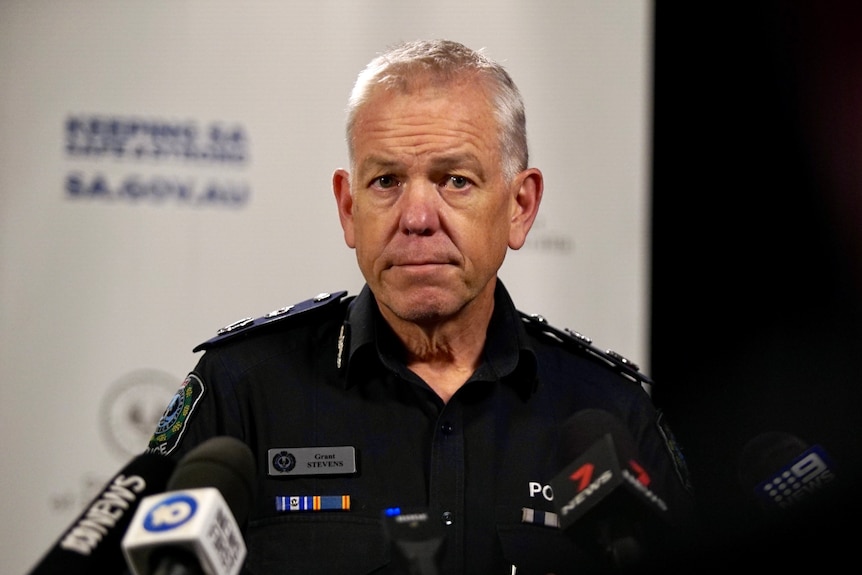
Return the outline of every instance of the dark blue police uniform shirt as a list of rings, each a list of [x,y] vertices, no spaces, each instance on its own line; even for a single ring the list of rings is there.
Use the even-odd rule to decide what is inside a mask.
[[[620,418],[630,430],[655,491],[681,512],[688,503],[683,461],[661,424],[661,417],[643,387],[575,346],[548,335],[518,311],[499,280],[481,366],[445,405],[423,380],[404,367],[401,345],[382,317],[367,285],[354,299],[341,292],[239,323],[197,348],[206,350],[168,408],[149,448],[178,457],[212,436],[229,435],[245,440],[256,456],[258,489],[245,532],[248,549],[246,572],[257,575],[295,573],[390,573],[395,553],[388,542],[384,509],[420,510],[445,537],[436,563],[439,573],[506,574],[590,572],[595,565],[592,555],[575,545],[565,532],[552,524],[554,507],[549,482],[568,462],[560,458],[560,427],[570,416],[586,408],[601,408]],[[337,462],[325,463],[329,452],[338,453]]]

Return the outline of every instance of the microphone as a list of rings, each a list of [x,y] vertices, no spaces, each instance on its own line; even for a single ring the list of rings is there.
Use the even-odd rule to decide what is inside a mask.
[[[822,569],[825,550],[840,554],[845,549],[854,549],[856,533],[844,527],[857,519],[856,497],[853,493],[841,493],[850,485],[836,471],[835,465],[821,445],[810,445],[795,435],[778,431],[767,431],[756,436],[744,444],[737,461],[737,479],[749,505],[742,505],[726,529],[720,548],[721,555],[731,562],[728,567],[735,568],[740,560],[747,566],[762,566],[772,571],[802,571]]]
[[[164,493],[147,497],[141,504],[122,542],[122,547],[128,566],[134,575],[238,575],[243,565],[247,552],[241,528],[247,520],[253,497],[255,470],[254,456],[246,444],[235,438],[224,436],[210,439],[188,452],[178,463]]]
[[[778,513],[782,510],[802,510],[811,506],[827,493],[836,480],[835,468],[825,450],[819,445],[810,446],[800,438],[785,432],[769,431],[752,438],[742,449],[738,464],[738,477],[743,488],[757,500],[763,509]]]
[[[639,461],[633,438],[622,422],[608,412],[600,409],[586,409],[575,414],[567,420],[562,429],[561,453],[570,463],[550,481],[554,495],[553,500],[561,528],[580,545],[589,549],[613,569],[628,569],[644,563],[655,550],[653,543],[661,540],[661,536],[670,525],[668,507],[665,501],[650,488],[651,478]]]
[[[145,497],[163,491],[175,467],[174,461],[162,455],[153,453],[144,453],[134,458],[116,475],[108,482],[36,566],[30,571],[28,575],[50,575],[55,574],[74,575],[123,573],[127,567],[120,545],[121,538],[132,520],[135,511]]]
[[[395,573],[414,575],[437,575],[439,555],[445,542],[445,531],[440,521],[430,516],[426,508],[410,509],[403,509],[399,507],[394,507],[383,510],[384,524],[384,533],[392,551],[392,562]]]

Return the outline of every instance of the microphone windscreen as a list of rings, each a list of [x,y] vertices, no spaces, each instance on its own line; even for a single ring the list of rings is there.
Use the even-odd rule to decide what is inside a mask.
[[[176,469],[168,482],[167,491],[212,487],[217,488],[230,508],[238,524],[242,526],[246,522],[252,502],[255,478],[255,458],[250,448],[242,440],[227,436],[218,436],[205,441],[187,453],[178,463]]]
[[[741,452],[738,462],[738,479],[745,490],[750,493],[764,480],[770,477],[808,449],[808,444],[799,438],[788,433],[775,431],[769,431],[760,434],[746,443]]]

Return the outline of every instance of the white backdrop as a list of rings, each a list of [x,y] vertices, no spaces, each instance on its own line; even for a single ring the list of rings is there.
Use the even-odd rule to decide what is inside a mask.
[[[443,0],[432,3],[400,0],[218,1],[3,1],[0,5],[0,428],[3,435],[0,558],[3,573],[22,573],[34,565],[105,481],[145,445],[163,408],[196,360],[190,349],[226,324],[330,291],[361,288],[353,252],[344,246],[330,187],[332,169],[346,165],[343,127],[345,101],[356,74],[376,53],[397,40],[439,36],[461,41],[505,63],[525,95],[533,165],[546,174],[546,193],[539,219],[524,249],[511,253],[500,275],[523,311],[545,314],[553,325],[574,329],[646,367],[650,3],[645,0]]]

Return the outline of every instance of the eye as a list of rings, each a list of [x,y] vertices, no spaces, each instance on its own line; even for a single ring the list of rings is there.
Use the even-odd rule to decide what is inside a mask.
[[[467,177],[455,175],[449,175],[443,180],[442,185],[445,188],[453,190],[464,190],[468,188],[472,185],[472,181]]]
[[[385,190],[393,188],[399,186],[400,182],[394,176],[390,175],[386,175],[375,178],[371,183],[371,187],[378,189]]]

